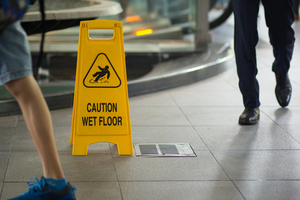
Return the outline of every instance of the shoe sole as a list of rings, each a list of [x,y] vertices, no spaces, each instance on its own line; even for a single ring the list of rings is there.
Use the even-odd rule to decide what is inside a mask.
[[[258,123],[259,121],[259,117],[257,121],[244,121],[239,119],[239,122],[237,122],[241,125],[254,125]]]

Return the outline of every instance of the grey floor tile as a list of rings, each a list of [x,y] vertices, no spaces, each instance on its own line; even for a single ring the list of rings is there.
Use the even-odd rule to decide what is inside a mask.
[[[38,151],[21,151],[19,152],[11,152],[10,158],[6,174],[5,181],[26,181],[30,179],[32,177],[40,177],[43,175],[42,172],[42,167],[39,156],[37,152]]]
[[[59,116],[63,117],[63,116],[67,118],[72,118],[72,116],[73,108],[66,108],[64,109],[52,110],[51,113],[52,116],[57,117],[55,116]]]
[[[280,108],[280,105],[279,105],[275,96],[275,92],[274,91],[269,89],[270,90],[261,92],[260,99],[261,106],[260,107],[261,109],[265,107],[270,107],[270,106],[278,108]],[[292,102],[291,103],[292,105]]]
[[[16,128],[16,132],[13,138],[12,143],[12,151],[24,150],[35,151],[36,151],[36,149],[33,141],[27,128],[28,127],[21,127],[23,126]]]
[[[15,127],[17,123],[18,117],[17,115],[14,116],[0,117],[0,126],[3,127]]]
[[[300,150],[277,150],[271,151],[213,151],[213,153],[216,158],[229,177],[233,180],[259,180],[274,179],[300,179],[300,170],[299,166],[300,158]]]
[[[257,77],[256,77],[259,83],[259,85],[260,95],[264,95],[262,94],[267,91],[271,91],[274,93],[275,86],[276,84],[276,80],[274,72],[273,73],[269,64],[266,64],[264,59],[260,60],[258,60],[258,72]],[[270,90],[271,89],[273,90]]]
[[[120,181],[159,181],[198,180],[228,180],[228,178],[211,154],[207,151],[196,151],[197,157],[182,157],[146,158],[139,158],[131,156],[114,156],[114,162],[116,169],[119,182]]]
[[[70,184],[72,184],[77,188],[76,195],[79,200],[120,200],[122,199],[120,190],[119,186],[117,182],[74,182]]]
[[[54,128],[55,127],[71,127],[72,125],[72,108],[65,108],[67,109],[53,110],[51,111],[51,115]],[[18,119],[17,127],[26,127],[26,124],[23,116],[21,114]]]
[[[182,110],[192,125],[197,125],[218,126],[228,125],[235,126],[233,125],[238,126],[238,119],[241,113],[243,112],[244,108],[242,107],[181,107]],[[260,122],[255,126],[265,125],[269,125],[274,123],[270,118],[263,113],[261,113],[260,118]]]
[[[220,80],[222,80],[227,82],[238,91],[239,91],[239,89],[238,82],[239,82],[237,74],[236,65],[235,63],[234,63],[231,68],[222,73],[215,77],[218,78]]]
[[[65,175],[69,181],[116,181],[116,176],[111,156],[110,155],[106,155],[94,153],[90,153],[86,156],[72,156],[71,153],[63,151],[64,152],[59,152],[61,162]],[[21,152],[12,152],[6,175],[5,181],[26,181],[32,177],[42,177],[42,168],[39,157],[37,152],[33,151],[23,151]]]
[[[263,107],[261,110],[267,115],[276,123],[281,126],[288,126],[299,125],[300,117],[300,107],[289,107],[285,108],[271,107]]]
[[[247,200],[256,200],[260,199],[265,200],[284,200],[282,199],[291,200],[298,200],[300,195],[300,181],[236,181],[235,183],[236,185]]]
[[[84,199],[93,200],[107,200],[105,199],[121,200],[121,194],[120,189],[117,182],[71,182],[71,184],[75,186],[77,188],[76,195],[80,200],[86,200]],[[4,184],[1,200],[4,200],[20,195],[28,190],[29,188],[26,184],[26,182],[9,182]]]
[[[2,193],[1,200],[6,200],[6,199],[15,197],[20,195],[27,191],[29,188],[26,184],[26,182],[21,182],[23,183],[4,183],[3,185],[3,189]]]
[[[117,179],[112,159],[111,155],[107,155],[99,153],[90,152],[85,156],[73,156],[67,152],[59,152],[59,157],[60,155],[61,162],[65,175],[69,181],[101,181],[99,182],[106,181],[117,181]]]
[[[259,88],[260,92],[259,96],[261,104],[261,108],[265,106],[269,106],[280,107],[275,96],[275,88],[276,82],[274,72],[272,72],[270,67],[268,66],[266,67],[262,67],[257,71],[259,71],[257,77],[259,84]]]
[[[23,116],[21,115],[19,115],[17,120],[16,127],[27,127],[26,123]]]
[[[3,184],[1,180],[0,185],[0,200],[2,199],[1,196],[2,196],[3,188]],[[4,199],[4,198],[3,197],[3,199]]]
[[[7,151],[11,150],[12,143],[12,139],[14,134],[16,130],[16,128],[12,127],[2,127],[0,126],[1,127],[0,138],[0,151]]]
[[[196,181],[186,182],[178,181],[176,182],[121,182],[120,184],[122,191],[123,199],[126,200],[164,200],[168,199],[177,200],[194,200],[198,199],[209,200],[222,200],[226,199],[235,200],[241,200],[244,198],[242,196],[234,186],[232,182],[228,181]]]
[[[282,126],[283,129],[295,139],[300,143],[300,126]]]
[[[268,91],[262,91],[260,97],[261,107],[276,107],[277,109],[281,108],[275,96],[275,91],[274,93],[273,89],[269,89]],[[299,102],[300,96],[300,90],[299,88],[299,92],[295,91],[294,87],[293,86],[293,91],[291,100],[287,108],[290,109],[292,109],[296,107],[300,107],[300,100]]]
[[[6,172],[9,159],[10,154],[11,153],[7,152],[0,151],[0,183],[2,183],[4,181]]]
[[[274,60],[274,57],[272,53],[272,48],[269,47],[271,46],[264,46],[264,48],[258,49],[256,51],[258,56],[257,57],[257,65],[259,69],[258,72],[258,76],[262,75],[261,71],[259,70],[263,67],[264,67],[269,70],[267,74],[273,74],[273,78],[274,76],[274,75],[272,71],[272,64]],[[265,41],[264,45],[266,43]]]
[[[216,77],[211,77],[189,85],[171,89],[168,91],[172,94],[174,92],[185,92],[189,91],[190,92],[194,91],[196,93],[201,93],[209,91],[232,91],[230,92],[239,91],[234,87],[229,83],[230,82],[224,80],[220,80],[220,78]]]
[[[192,125],[232,125],[237,124],[238,115],[238,111],[242,112],[243,108],[223,107],[181,107],[182,110]]]
[[[110,143],[102,142],[98,143],[94,143],[89,145],[88,149],[88,153],[106,154],[111,154],[111,152]],[[72,145],[71,147],[71,152],[72,150]]]
[[[242,102],[242,98],[241,94],[237,91],[208,91],[200,93],[199,92],[197,93],[193,91],[187,91],[183,92],[171,92],[172,97],[173,97],[179,106],[219,106],[223,107],[230,106],[237,106],[241,107],[243,106]]]
[[[53,121],[54,127],[71,127],[72,125],[72,113],[73,109],[71,108],[67,108],[65,109],[55,110],[51,111],[52,121]]]
[[[192,126],[133,126],[132,129],[133,144],[146,143],[190,143],[193,149],[196,150],[207,150],[207,148],[204,144],[199,136]]]
[[[182,112],[178,107],[131,107],[130,111],[131,119],[131,125],[190,125],[189,121],[187,120],[185,116]]]
[[[281,128],[275,124],[274,125],[256,126],[195,126],[195,128],[198,132],[204,142],[210,150],[238,150],[273,149],[300,149],[300,144],[292,137]]]
[[[36,149],[29,132],[27,128],[25,127],[18,127],[16,131],[16,133],[13,138],[12,146],[12,150],[14,151],[25,150],[30,150],[35,151]],[[72,152],[72,147],[73,147],[70,143],[70,141],[71,127],[54,127],[54,135],[56,143],[57,149],[59,151],[65,151]],[[111,152],[108,143],[97,143],[95,144],[91,144],[88,149],[90,153],[92,151],[97,151],[98,153],[111,154]]]
[[[293,60],[289,72],[289,77],[291,81],[292,85],[293,90],[297,84],[298,87],[300,84],[299,76],[300,74],[300,67],[299,62],[300,64],[300,58],[299,58],[295,61],[295,65],[293,62]]]
[[[160,92],[149,94],[139,96],[135,97],[131,97],[129,100],[130,107],[143,106],[161,106],[159,107],[166,106],[177,106],[177,105],[171,96],[168,91],[163,91],[165,92]]]
[[[54,131],[54,135],[57,147],[58,150],[61,151],[65,150],[69,152],[72,152],[72,147],[74,147],[70,144],[71,132],[71,127],[57,127],[55,126],[53,130]],[[108,149],[109,152],[108,146],[105,147]],[[90,147],[89,150],[91,150]]]
[[[299,77],[300,73],[300,64],[299,67],[297,70],[297,71],[295,70],[297,73],[293,74],[292,78],[290,78],[292,86],[292,94],[291,103],[298,103],[299,106],[299,102],[297,97],[299,97],[300,87],[300,83],[299,78],[294,77],[296,78],[293,77],[296,75],[298,75]]]

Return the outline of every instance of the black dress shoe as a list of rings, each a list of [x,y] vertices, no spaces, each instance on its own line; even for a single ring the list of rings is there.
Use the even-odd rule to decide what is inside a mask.
[[[252,125],[256,124],[259,120],[260,116],[260,111],[258,107],[256,108],[245,108],[242,114],[240,115],[239,120],[239,124],[242,125]]]
[[[285,81],[281,76],[275,74],[276,78],[276,82],[277,82],[275,89],[275,94],[278,102],[281,107],[286,107],[289,103],[291,98],[292,90],[291,84],[289,78],[287,74]]]

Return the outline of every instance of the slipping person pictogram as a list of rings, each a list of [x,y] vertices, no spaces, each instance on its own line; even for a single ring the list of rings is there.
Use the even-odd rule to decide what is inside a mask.
[[[94,78],[90,80],[90,83],[98,83],[99,78],[101,80],[99,81],[105,82],[109,83],[108,82],[110,75],[109,66],[107,65],[106,64],[105,68],[101,68],[100,66],[97,67],[101,70],[99,71],[98,71],[95,73],[93,75]],[[103,79],[105,79],[105,75],[107,75],[106,78],[106,80]]]
[[[90,88],[116,88],[120,86],[121,84],[121,80],[117,73],[117,72],[111,62],[108,58],[105,53],[99,53],[96,57],[88,71],[83,80],[83,83],[85,87]]]

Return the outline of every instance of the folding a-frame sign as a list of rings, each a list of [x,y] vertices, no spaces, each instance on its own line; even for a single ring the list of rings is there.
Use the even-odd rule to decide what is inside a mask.
[[[123,36],[122,23],[118,21],[97,20],[91,21],[81,21],[80,28],[78,52],[75,86],[72,125],[71,138],[70,143],[73,144],[73,155],[87,155],[89,144],[101,142],[116,143],[120,155],[133,155],[133,150],[130,119],[128,93]],[[91,39],[89,36],[89,29],[113,29],[113,37],[109,39]]]

